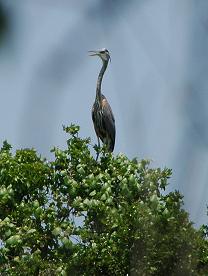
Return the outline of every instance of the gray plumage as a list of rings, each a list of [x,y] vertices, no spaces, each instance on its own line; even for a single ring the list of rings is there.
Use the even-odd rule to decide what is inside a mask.
[[[98,146],[100,146],[100,143],[99,138],[100,138],[102,142],[107,145],[106,146],[111,153],[114,149],[115,141],[115,136],[116,132],[115,127],[115,121],[113,113],[111,108],[106,98],[102,93],[101,95],[101,87],[103,76],[107,67],[110,57],[110,55],[107,49],[103,49],[99,51],[89,51],[92,53],[91,56],[95,56],[95,55],[99,56],[102,60],[103,64],[98,77],[97,84],[95,101],[92,108],[92,119],[94,124],[94,128],[98,139]]]

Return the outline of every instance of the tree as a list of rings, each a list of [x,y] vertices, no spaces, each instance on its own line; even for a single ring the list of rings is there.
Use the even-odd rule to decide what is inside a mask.
[[[96,162],[90,151],[90,139],[81,139],[78,135],[79,127],[73,125],[64,128],[69,137],[65,151],[54,147],[54,160],[50,162],[42,158],[32,149],[18,150],[12,155],[11,146],[5,141],[0,153],[0,275],[132,275],[205,275],[208,271],[208,254],[207,227],[203,226],[201,230],[196,230],[189,220],[187,212],[182,208],[183,204],[182,197],[177,191],[166,194],[162,191],[166,189],[171,173],[170,169],[153,169],[147,160],[130,160],[123,154],[115,156],[107,152],[105,148],[99,149],[95,147],[95,151],[102,151],[100,161]]]

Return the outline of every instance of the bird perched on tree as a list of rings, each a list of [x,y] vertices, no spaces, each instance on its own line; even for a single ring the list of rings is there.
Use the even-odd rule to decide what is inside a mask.
[[[113,113],[111,108],[106,98],[101,92],[101,86],[102,80],[110,59],[110,54],[108,50],[104,48],[104,49],[97,51],[88,51],[90,52],[90,56],[98,56],[101,58],[102,62],[102,67],[98,76],[95,101],[92,108],[92,119],[94,124],[94,128],[98,139],[98,147],[100,147],[100,142],[99,137],[101,140],[107,147],[110,152],[113,152],[115,143],[115,121]],[[96,161],[98,158],[98,153],[97,156]]]

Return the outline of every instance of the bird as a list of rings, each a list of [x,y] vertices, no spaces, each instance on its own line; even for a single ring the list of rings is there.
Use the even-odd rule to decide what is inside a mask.
[[[106,145],[109,152],[113,152],[115,144],[115,134],[116,136],[115,120],[111,107],[106,98],[101,92],[101,86],[104,74],[107,68],[108,64],[111,59],[109,51],[105,48],[102,49],[97,51],[89,51],[91,57],[92,56],[97,56],[101,58],[102,62],[102,67],[98,76],[96,90],[96,94],[94,103],[92,109],[92,119],[97,137],[98,141],[98,146],[100,149],[100,138],[102,142],[102,143]],[[97,153],[96,161],[98,159],[99,153]]]

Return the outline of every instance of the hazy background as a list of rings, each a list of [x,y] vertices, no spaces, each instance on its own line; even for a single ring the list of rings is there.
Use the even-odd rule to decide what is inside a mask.
[[[130,158],[136,157],[152,159],[152,166],[169,167],[173,169],[173,176],[170,180],[169,190],[179,189],[184,195],[185,207],[191,214],[191,218],[198,226],[203,223],[207,223],[206,208],[208,201],[208,32],[208,0],[136,0],[132,1],[120,0],[59,0],[0,0],[0,6],[3,12],[0,21],[0,26],[3,31],[0,42],[0,143],[6,139],[12,144],[14,149],[25,147],[34,147],[42,155],[52,159],[50,148],[54,146],[64,147],[66,138],[61,125],[75,123],[81,126],[81,137],[92,137],[92,144],[97,142],[91,119],[91,107],[94,100],[96,83],[101,64],[100,59],[88,57],[87,51],[106,47],[111,53],[112,60],[104,76],[103,92],[110,102],[115,115],[117,132],[115,154],[123,152]]]

